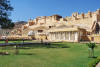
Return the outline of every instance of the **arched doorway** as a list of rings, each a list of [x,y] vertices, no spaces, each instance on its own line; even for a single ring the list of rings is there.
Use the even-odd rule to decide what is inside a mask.
[[[33,31],[29,31],[28,33],[28,37],[29,36],[33,39],[31,40],[35,40],[35,32]]]

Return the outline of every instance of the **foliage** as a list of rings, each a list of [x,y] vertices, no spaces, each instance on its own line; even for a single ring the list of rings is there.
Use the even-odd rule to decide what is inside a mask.
[[[94,58],[94,49],[96,46],[96,44],[94,43],[87,43],[87,45],[89,48],[89,57]]]
[[[12,12],[13,8],[10,3],[10,0],[0,0],[0,22],[1,28],[5,28],[3,29],[7,28],[11,28],[14,27],[14,23],[11,22],[11,19],[9,19],[10,13],[11,10]]]
[[[94,49],[96,46],[96,44],[94,43],[87,43],[87,46],[92,49]]]
[[[89,61],[88,67],[96,67],[96,66],[100,61],[100,56],[94,60],[90,62]]]

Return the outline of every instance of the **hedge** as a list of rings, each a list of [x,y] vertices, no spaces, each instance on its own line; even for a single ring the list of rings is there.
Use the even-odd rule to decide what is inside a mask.
[[[96,66],[100,61],[100,56],[98,57],[94,60],[90,62],[89,61],[88,67],[96,67]]]

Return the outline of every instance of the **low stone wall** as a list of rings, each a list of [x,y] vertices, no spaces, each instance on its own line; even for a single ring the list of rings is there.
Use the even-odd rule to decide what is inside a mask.
[[[42,40],[40,39],[44,40],[47,40],[47,36],[45,35],[38,35],[34,37],[38,40]]]
[[[94,38],[94,42],[99,43],[100,43],[100,35],[94,35],[93,38]]]
[[[15,40],[24,39],[29,40],[27,39],[31,40],[33,38],[26,36],[28,37],[18,36],[8,36],[5,38],[1,36],[0,39],[1,40],[9,39],[10,40]]]
[[[98,43],[100,43],[100,33],[99,35],[95,35],[83,36],[81,37],[81,41],[88,41]]]

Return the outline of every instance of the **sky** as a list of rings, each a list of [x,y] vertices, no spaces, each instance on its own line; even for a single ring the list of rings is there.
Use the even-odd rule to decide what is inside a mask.
[[[12,5],[14,9],[11,14],[10,18],[11,18],[13,22],[20,21],[28,21],[29,19],[33,19],[39,16],[50,16],[54,14],[58,14],[64,17],[68,16],[72,16],[71,15],[73,12],[86,13],[89,11],[93,11],[91,12],[98,10],[96,9],[100,9],[100,0],[9,0],[11,1],[11,5]]]

